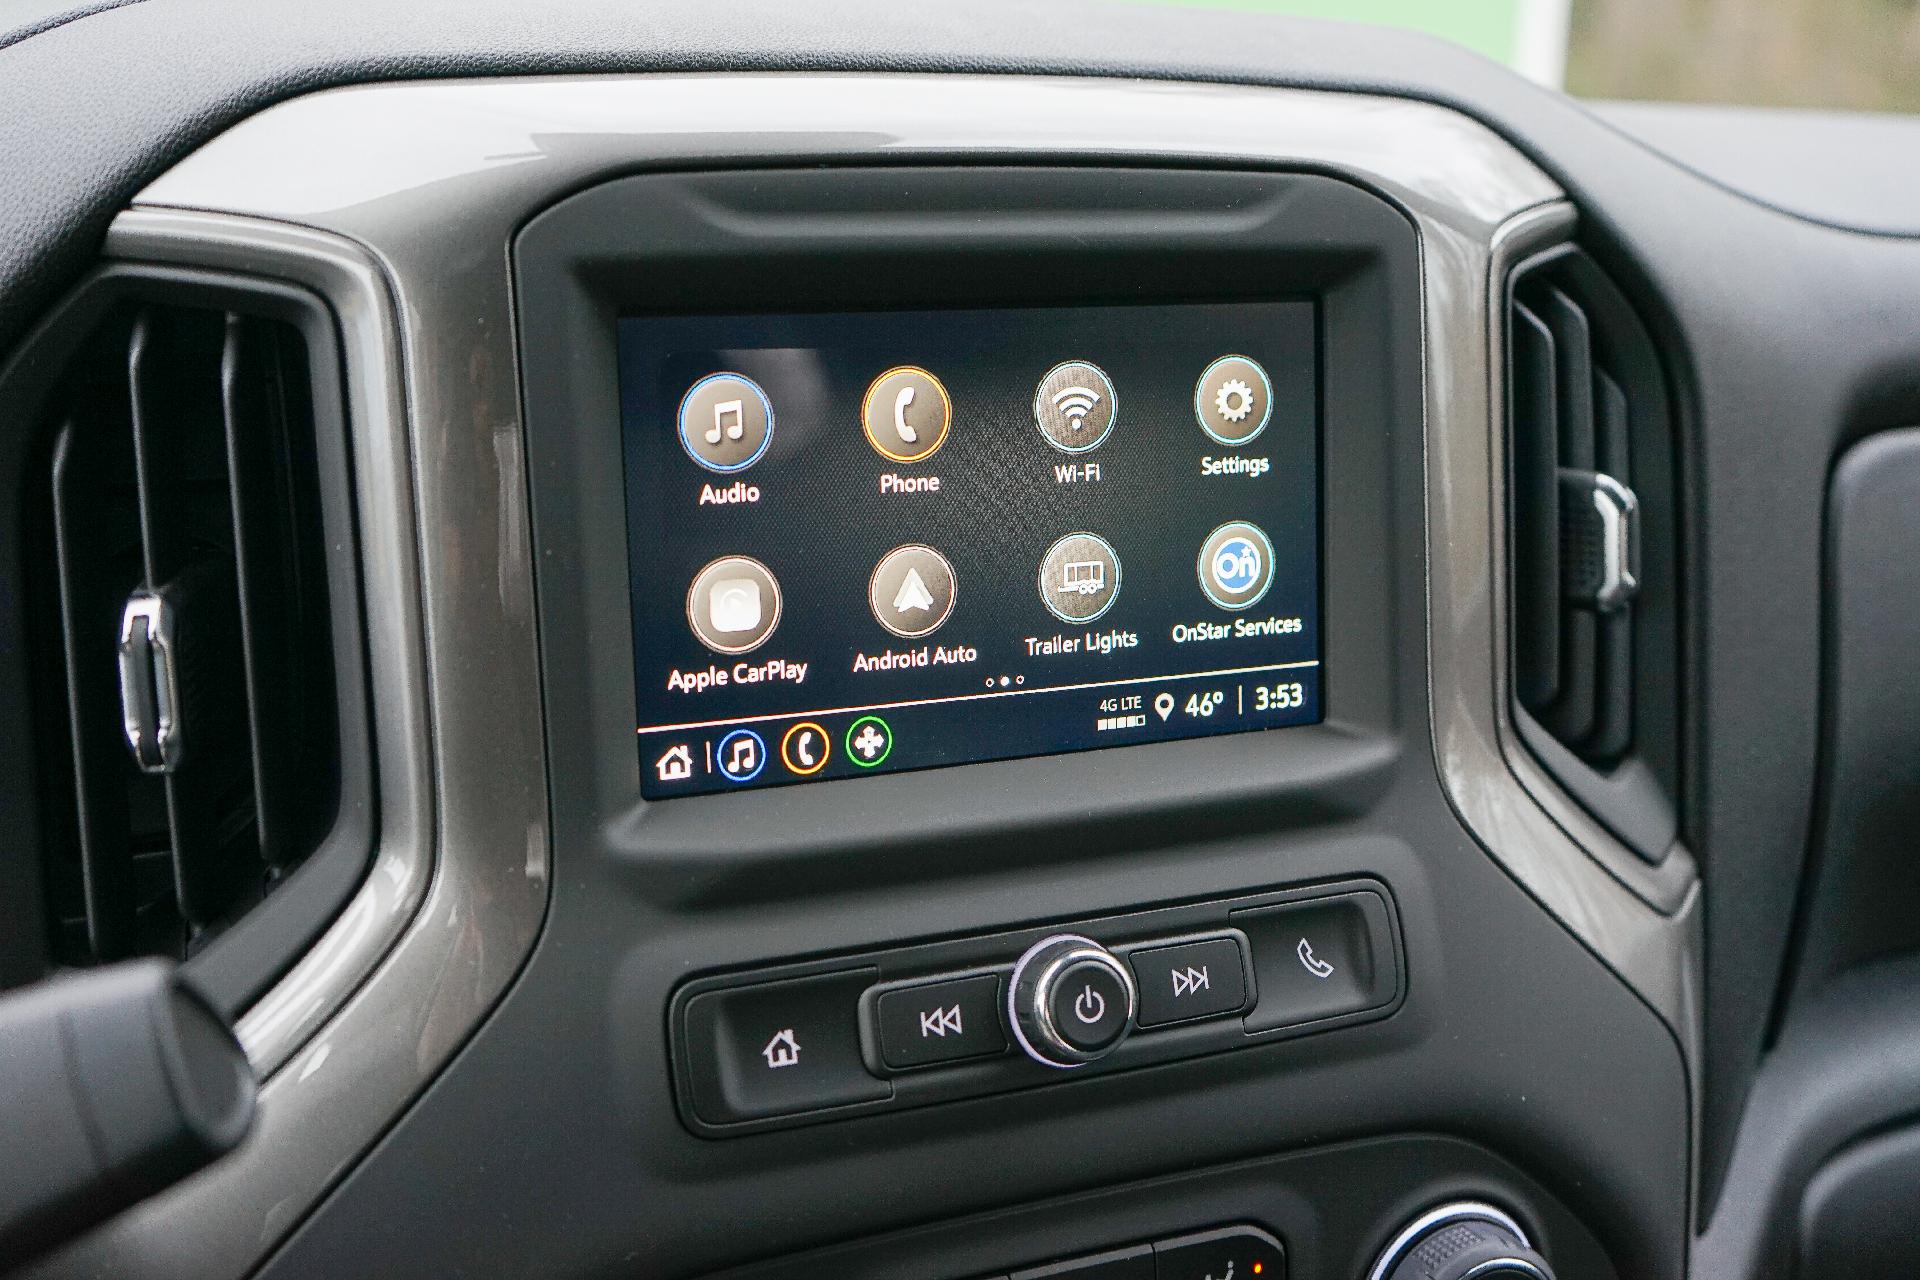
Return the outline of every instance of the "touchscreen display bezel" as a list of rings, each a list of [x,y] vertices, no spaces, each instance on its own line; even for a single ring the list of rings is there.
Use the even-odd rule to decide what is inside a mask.
[[[1412,221],[1389,200],[1334,176],[1227,168],[949,165],[827,165],[640,174],[591,186],[532,219],[514,242],[515,283],[541,658],[556,839],[603,851],[667,893],[693,893],[740,868],[780,892],[881,876],[932,874],[945,865],[1029,865],[1151,847],[1204,832],[1276,831],[1370,794],[1426,736],[1420,249]],[[1298,728],[913,771],[839,784],[753,789],[657,802],[642,797],[616,335],[619,315],[710,314],[716,296],[737,314],[1261,300],[1312,296],[1319,314],[1322,418],[1322,645],[1336,667],[1323,686],[1323,722]],[[712,820],[725,815],[725,847],[714,844]],[[502,522],[525,518],[511,503],[499,509]],[[514,430],[510,418],[472,429]]]

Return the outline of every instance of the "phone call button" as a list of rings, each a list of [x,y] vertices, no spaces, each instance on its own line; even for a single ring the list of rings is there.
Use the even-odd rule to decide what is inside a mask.
[[[801,721],[791,726],[781,739],[780,750],[782,761],[788,770],[799,777],[811,776],[824,768],[830,756],[830,740],[823,726],[813,721]]]
[[[1255,1032],[1375,1009],[1392,1001],[1400,983],[1391,920],[1384,898],[1369,890],[1233,912],[1232,921],[1250,941],[1258,1000],[1246,1019],[1246,1030]]]
[[[952,420],[952,404],[943,383],[927,370],[914,366],[897,366],[879,375],[870,386],[863,401],[862,418],[864,433],[875,450],[895,463],[916,463],[931,457],[945,443]]]

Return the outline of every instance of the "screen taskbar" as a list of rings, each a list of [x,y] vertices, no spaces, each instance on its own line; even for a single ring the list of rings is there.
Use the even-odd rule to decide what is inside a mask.
[[[771,715],[702,720],[638,728],[644,796],[656,799],[1091,749],[1313,723],[1321,719],[1321,662],[1314,660],[1024,689],[1015,675],[990,678],[979,692]]]

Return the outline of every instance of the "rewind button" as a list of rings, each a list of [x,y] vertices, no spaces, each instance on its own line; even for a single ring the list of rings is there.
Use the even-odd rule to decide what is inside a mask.
[[[1247,1003],[1247,986],[1241,944],[1234,935],[1136,951],[1129,956],[1139,992],[1137,1024],[1143,1028],[1239,1012]]]
[[[1004,1052],[1006,1044],[1000,1011],[1001,979],[996,975],[985,975],[883,990],[875,1004],[881,1063],[889,1069],[905,1069]]]

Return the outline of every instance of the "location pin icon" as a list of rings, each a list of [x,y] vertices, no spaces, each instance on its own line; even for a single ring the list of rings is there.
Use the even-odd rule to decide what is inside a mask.
[[[1175,701],[1174,696],[1168,692],[1162,692],[1155,697],[1154,708],[1160,717],[1164,721],[1169,717],[1173,709]]]

